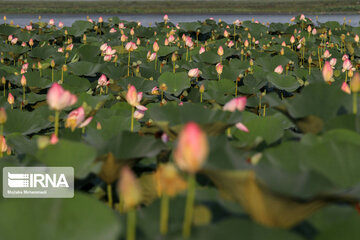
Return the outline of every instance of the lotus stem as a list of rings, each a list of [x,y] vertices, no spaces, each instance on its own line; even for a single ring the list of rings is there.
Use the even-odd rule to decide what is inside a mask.
[[[58,137],[59,122],[60,111],[56,110],[55,113],[55,132],[54,132],[56,137]]]
[[[161,90],[161,103],[163,101],[164,97],[164,92],[165,91]]]
[[[25,90],[25,84],[23,87],[23,104],[25,104],[25,93],[26,95]]]
[[[263,117],[267,116],[266,115],[266,104],[264,104],[263,113]]]
[[[0,144],[0,158],[4,157],[3,156],[2,147],[3,139],[1,139]],[[1,138],[5,137],[3,135],[3,124],[1,124],[0,127],[0,134]]]
[[[128,53],[128,78],[130,75],[130,50]]]
[[[133,132],[134,128],[134,115],[135,107],[132,106],[131,119],[131,132]]]
[[[157,55],[154,62],[154,68],[156,72],[157,69]]]
[[[136,211],[133,209],[131,209],[127,214],[127,227],[126,240],[135,240],[136,236]]]
[[[52,82],[54,82],[54,68],[52,66]]]
[[[231,127],[227,128],[227,136],[230,137],[231,137],[231,128],[229,128]]]
[[[203,93],[200,93],[200,103],[204,102],[203,101]]]
[[[194,205],[195,195],[195,187],[196,189],[195,182],[195,175],[193,174],[189,174],[188,181],[188,190],[186,202],[185,212],[185,216],[183,226],[183,232],[182,234],[185,239],[189,238],[191,234],[191,226],[192,222]]]
[[[113,204],[112,192],[112,188],[111,184],[107,184],[107,188],[108,200],[109,207],[112,208]]]
[[[354,92],[353,95],[353,114],[355,114],[356,116],[357,112],[357,92]]]
[[[163,194],[161,200],[161,204],[160,221],[160,232],[162,235],[166,235],[168,231],[168,226],[169,210],[169,206],[170,200],[168,195],[167,194]]]

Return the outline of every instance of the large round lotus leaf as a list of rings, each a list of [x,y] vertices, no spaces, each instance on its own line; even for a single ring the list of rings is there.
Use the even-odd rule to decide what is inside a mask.
[[[96,56],[100,54],[100,49],[98,46],[90,45],[81,45],[77,50],[77,51],[79,55],[81,60],[86,61],[97,62],[98,60],[98,56]]]
[[[179,25],[184,31],[189,32],[196,32],[201,26],[202,25],[198,22],[180,22]]]
[[[39,47],[33,48],[29,55],[32,57],[43,59],[46,59],[56,54],[57,51],[56,48],[49,46],[42,46],[44,47]]]
[[[124,78],[118,81],[118,83],[122,88],[122,89],[126,90],[128,89],[128,85],[130,84],[134,86],[138,92],[143,92],[143,93],[147,92],[151,92],[151,91],[154,87],[158,85],[156,81],[145,80],[141,78],[137,77],[130,77],[128,78]]]
[[[157,56],[160,57],[166,56],[178,50],[178,47],[162,46],[161,48],[160,46],[159,52],[158,50]]]
[[[337,128],[352,130],[357,132],[360,133],[360,117],[352,114],[346,114],[348,115],[344,115],[336,116],[336,117],[329,120],[325,123],[325,128],[326,130],[339,129]]]
[[[162,74],[161,75],[158,80],[159,86],[162,84],[166,84],[168,88],[166,92],[179,96],[182,92],[184,90],[190,87],[190,82],[189,78],[185,72],[171,73],[173,72],[166,72]]]
[[[223,79],[219,81],[202,81],[201,84],[204,84],[205,90],[205,92],[203,98],[205,100],[216,100],[216,102],[220,104],[224,104],[233,98],[233,94],[235,93],[235,81],[230,80],[226,79]]]
[[[4,135],[14,133],[16,132],[25,135],[27,135],[39,132],[40,130],[45,129],[51,126],[51,124],[48,120],[48,119],[38,113],[38,111],[32,111],[32,112],[17,110],[19,109],[15,109],[7,112],[7,117],[8,117],[7,121],[4,126]]]
[[[225,128],[241,121],[241,112],[233,112],[218,110],[213,110],[206,108],[200,104],[193,104],[187,103],[180,107],[176,104],[170,104],[170,103],[164,106],[154,106],[149,109],[149,113],[152,120],[164,130],[169,130],[168,127],[172,127],[174,131],[175,130],[180,131],[181,126],[191,121],[193,121],[203,125],[206,130],[210,133],[213,133],[224,130]]]
[[[260,65],[263,69],[265,71],[270,72],[274,72],[274,70],[277,66],[281,65],[284,66],[288,64],[289,63],[289,59],[287,57],[279,55],[272,57],[268,56],[260,57],[259,59],[255,60],[255,64]]]
[[[317,232],[317,236],[313,239],[320,240],[336,240],[338,239],[351,240],[360,238],[360,230],[358,227],[360,223],[360,217],[357,211],[353,207],[337,205],[338,206],[329,206],[314,214],[308,221],[313,225]]]
[[[269,73],[267,76],[268,81],[274,85],[277,88],[281,90],[285,90],[289,92],[292,92],[296,90],[300,85],[300,84],[295,77],[287,75],[280,74],[274,73]]]
[[[110,240],[117,240],[122,230],[122,227],[114,213],[109,208],[92,197],[80,192],[76,192],[74,199],[2,199],[0,202],[0,211],[6,218],[0,218],[0,239],[7,239],[48,240],[48,239],[59,240],[65,239],[72,240],[84,239],[91,240],[105,239]],[[16,231],[13,230],[16,225]],[[91,209],[91,214],[88,213]]]
[[[307,158],[310,147],[295,141],[290,141],[288,142],[284,142],[278,146],[267,149],[263,152],[263,156],[258,165],[256,165],[256,175],[263,183],[274,191],[287,195],[301,198],[310,199],[317,195],[334,189],[333,184],[322,175],[314,171],[308,166],[304,166],[303,160]]]
[[[104,153],[112,152],[115,158],[126,160],[127,159],[134,159],[148,157],[153,157],[157,155],[160,151],[166,149],[165,145],[160,139],[156,139],[151,136],[140,136],[136,133],[132,133],[127,131],[124,131],[117,134],[110,139],[102,149]]]
[[[90,146],[80,142],[65,140],[61,139],[57,144],[47,146],[46,148],[38,150],[35,156],[38,161],[50,167],[61,167],[59,166],[68,167],[73,167],[76,178],[84,178],[90,173],[94,166],[94,161],[96,157],[96,150]]]
[[[69,34],[74,36],[77,37],[81,36],[83,33],[89,29],[91,29],[93,28],[93,24],[87,21],[79,20],[77,21],[75,21],[69,29],[68,27],[68,32]]]
[[[341,105],[345,104],[348,96],[339,89],[334,88],[327,84],[323,83],[317,83],[315,84],[311,84],[303,89],[300,95],[296,95],[293,99],[286,100],[286,104],[290,113],[292,117],[299,118],[304,117],[310,115],[314,115],[319,117],[324,120],[327,120],[335,116],[339,109]]]
[[[78,61],[80,62],[76,62],[68,64],[69,70],[70,71],[79,76],[81,75],[90,76],[94,76],[96,72],[101,72],[102,65],[85,61]]]

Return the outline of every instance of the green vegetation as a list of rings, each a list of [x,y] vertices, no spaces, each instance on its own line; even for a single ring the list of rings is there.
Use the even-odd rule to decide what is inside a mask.
[[[226,14],[235,13],[241,13],[245,14],[256,13],[295,13],[300,11],[306,13],[314,13],[318,14],[325,13],[338,13],[342,12],[357,13],[360,9],[359,2],[354,0],[344,1],[333,0],[325,1],[309,1],[305,0],[295,1],[288,0],[274,1],[264,1],[259,0],[255,1],[208,1],[169,1],[100,1],[80,1],[82,2],[62,1],[2,1],[0,7],[0,12],[5,13],[97,13],[108,14],[125,13],[129,14],[140,13],[216,13],[222,13]]]

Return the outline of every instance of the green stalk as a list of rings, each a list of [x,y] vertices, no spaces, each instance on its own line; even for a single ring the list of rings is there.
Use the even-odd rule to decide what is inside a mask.
[[[235,97],[237,97],[238,87],[238,82],[236,79],[235,84]]]
[[[200,93],[200,103],[204,102],[203,101],[203,93]]]
[[[170,200],[168,195],[167,194],[163,194],[161,200],[161,204],[160,221],[160,232],[162,235],[166,235],[168,231],[168,226],[169,210],[169,206]]]
[[[127,227],[126,240],[135,240],[136,236],[136,211],[133,209],[131,209],[127,214]]]
[[[229,128],[231,127],[227,128],[227,136],[230,137],[231,137],[231,128]]]
[[[109,207],[112,208],[113,204],[112,192],[112,188],[111,184],[107,184],[108,201]]]
[[[25,106],[25,86],[23,86],[23,103]]]
[[[52,82],[54,82],[54,68],[52,68]]]
[[[183,230],[182,234],[185,239],[189,238],[191,234],[191,226],[193,215],[194,204],[195,196],[195,187],[196,189],[195,182],[196,184],[195,175],[193,174],[189,174],[188,181],[188,190],[186,202],[185,213],[184,221],[183,226]]]
[[[357,114],[357,92],[354,92],[353,95],[353,114]]]
[[[163,100],[164,92],[165,91],[161,90],[161,103]]]
[[[134,126],[134,115],[135,107],[132,106],[131,119],[131,132],[133,132]]]
[[[157,56],[156,56],[154,64],[155,64],[154,67],[155,70],[157,70]]]
[[[2,144],[3,142],[1,138],[0,145],[0,158],[4,157],[3,156],[2,148]],[[1,124],[0,127],[0,135],[3,139],[4,136],[3,135],[3,124]]]
[[[129,50],[128,57],[128,78],[130,75],[130,52]]]
[[[55,113],[55,136],[58,137],[59,122],[60,111],[56,110]]]

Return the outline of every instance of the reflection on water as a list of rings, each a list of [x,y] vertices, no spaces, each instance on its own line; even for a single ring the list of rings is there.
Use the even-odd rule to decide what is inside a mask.
[[[279,22],[283,23],[290,22],[290,19],[295,15],[242,15],[230,14],[232,15],[216,14],[211,15],[203,14],[170,14],[169,17],[171,22],[175,23],[182,22],[188,22],[206,19],[212,17],[216,20],[221,19],[227,23],[231,23],[237,19],[242,20],[250,20],[253,18],[261,23],[272,22]],[[96,21],[100,15],[105,19],[113,16],[117,16],[121,19],[129,21],[140,21],[144,25],[148,26],[150,23],[161,22],[163,15],[161,14],[151,14],[113,15],[89,14],[88,16]],[[71,26],[72,23],[77,20],[86,20],[86,14],[41,14],[43,21],[47,22],[52,17],[56,22],[61,21],[67,26]],[[318,18],[319,22],[336,21],[342,23],[344,20],[344,16],[346,16],[346,21],[351,20],[351,25],[355,26],[359,26],[360,15],[347,15],[320,15]],[[31,21],[36,22],[38,21],[38,15],[32,14],[7,14],[8,21],[13,20],[15,24],[18,24],[23,27]],[[315,15],[309,15],[309,17],[315,20]]]

